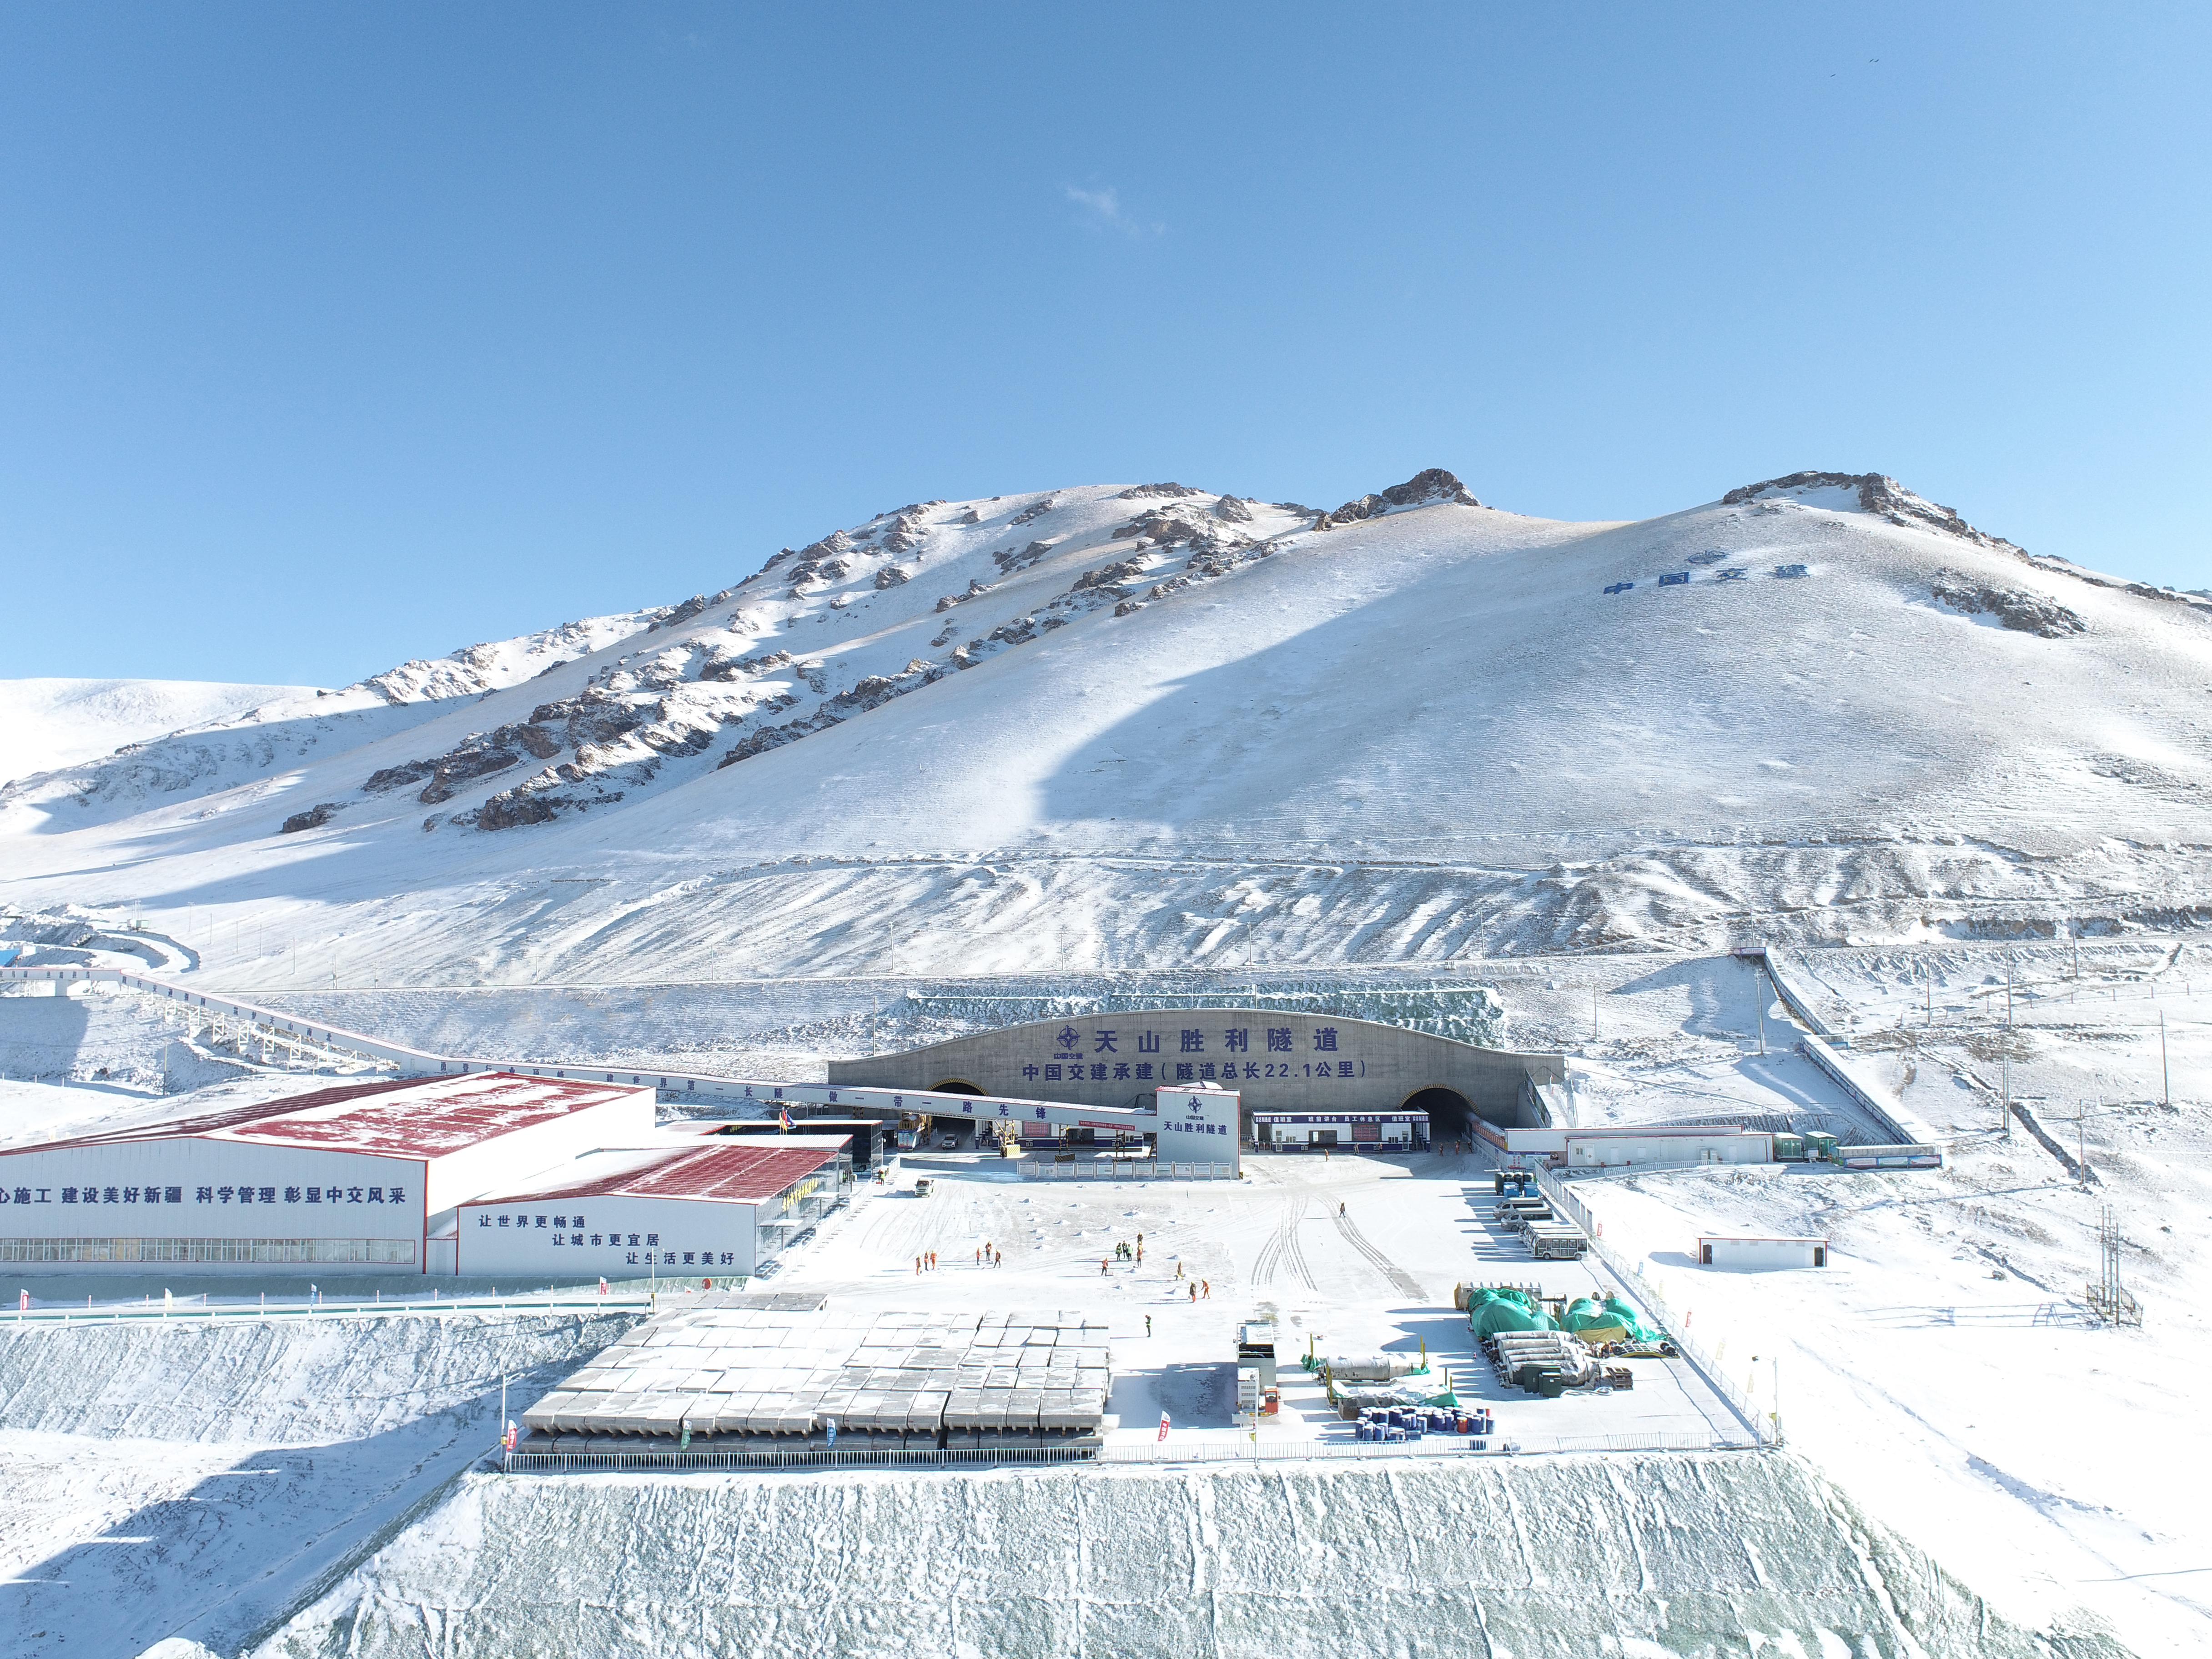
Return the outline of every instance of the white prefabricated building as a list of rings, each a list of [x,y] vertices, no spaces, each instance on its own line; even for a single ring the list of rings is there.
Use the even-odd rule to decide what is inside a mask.
[[[473,1275],[520,1273],[633,1278],[655,1274],[755,1275],[849,1194],[854,1168],[846,1135],[793,1136],[757,1142],[694,1135],[675,1144],[596,1151],[514,1188],[477,1196],[459,1206],[457,1232],[460,1271]]]
[[[1255,1144],[1258,1149],[1286,1152],[1351,1150],[1405,1151],[1426,1150],[1429,1146],[1429,1117],[1425,1111],[1314,1111],[1305,1112],[1255,1111],[1251,1115]]]
[[[1733,1127],[1682,1127],[1626,1125],[1614,1127],[1570,1130],[1562,1134],[1562,1149],[1569,1168],[1613,1168],[1646,1164],[1744,1164],[1772,1162],[1772,1134]]]
[[[344,1085],[165,1121],[58,1140],[0,1147],[0,1261],[25,1269],[136,1272],[157,1263],[209,1273],[250,1273],[292,1265],[326,1273],[456,1273],[450,1240],[458,1206],[487,1190],[518,1183],[610,1141],[635,1144],[653,1133],[654,1089],[489,1073],[431,1079],[387,1079]]]
[[[1754,1237],[1737,1236],[1699,1236],[1696,1260],[1703,1266],[1730,1268],[1763,1270],[1827,1267],[1829,1239],[1823,1237]]]

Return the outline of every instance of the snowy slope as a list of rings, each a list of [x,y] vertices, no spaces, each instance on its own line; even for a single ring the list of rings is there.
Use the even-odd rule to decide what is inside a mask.
[[[392,982],[1183,963],[1224,952],[1281,963],[1435,959],[1502,951],[1707,945],[1747,929],[1833,940],[2170,917],[2203,901],[2212,871],[2212,606],[2027,556],[1881,479],[1808,474],[1642,524],[1547,522],[1474,505],[1450,474],[1430,473],[1326,515],[1162,484],[913,505],[775,558],[736,587],[636,619],[637,631],[525,679],[453,697],[297,715],[151,761],[109,762],[0,793],[16,905],[135,905],[204,944],[211,969],[246,984],[276,951],[345,938]]]
[[[1590,1655],[2036,1656],[2060,1650],[2006,1621],[1789,1457],[1678,1457],[1323,1468],[928,1475],[466,1478],[443,1504],[257,1649],[263,1659],[574,1652],[675,1655],[720,1652],[868,1659],[908,1655],[1160,1655],[1182,1659],[1301,1659],[1332,1654],[1478,1654],[1525,1659]],[[2125,1650],[2087,1632],[2062,1649],[2083,1659]]]
[[[346,688],[231,686],[191,683],[29,680],[0,683],[0,711],[15,712],[13,745],[24,755],[54,757],[44,764],[0,775],[0,816],[27,811],[27,822],[61,811],[76,824],[112,822],[155,802],[215,796],[241,788],[249,799],[285,760],[349,748],[416,724],[457,703],[524,682],[654,625],[667,611],[648,611],[587,619],[508,640],[461,647],[444,658],[411,660]],[[171,720],[163,711],[173,706],[181,717]]]
[[[25,678],[0,681],[0,783],[97,759],[127,744],[141,743],[177,731],[227,720],[268,702],[313,695],[312,688],[158,680]]]

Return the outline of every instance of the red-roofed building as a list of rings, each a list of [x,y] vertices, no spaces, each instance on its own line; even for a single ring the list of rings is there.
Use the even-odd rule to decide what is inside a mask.
[[[490,1073],[349,1084],[211,1113],[64,1139],[0,1147],[0,1263],[25,1269],[143,1271],[157,1265],[264,1273],[288,1266],[329,1273],[456,1273],[453,1239],[459,1205],[489,1189],[514,1187],[607,1144],[634,1144],[653,1134],[653,1089]]]
[[[512,1189],[473,1198],[459,1206],[459,1270],[471,1275],[595,1273],[611,1278],[757,1273],[849,1194],[854,1170],[845,1136],[788,1137],[759,1144],[684,1138],[681,1143],[595,1152]]]

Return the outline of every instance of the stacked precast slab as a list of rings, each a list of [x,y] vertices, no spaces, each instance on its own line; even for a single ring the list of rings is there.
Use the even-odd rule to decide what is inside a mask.
[[[532,1431],[556,1437],[653,1436],[772,1437],[826,1444],[833,1421],[841,1443],[981,1445],[1098,1432],[1112,1382],[1106,1330],[1076,1314],[872,1313],[709,1307],[659,1315],[600,1354],[523,1415]]]
[[[955,1436],[991,1432],[1019,1434],[1097,1431],[1112,1382],[1106,1328],[1088,1322],[1078,1312],[1052,1314],[985,1314],[973,1334],[944,1422]]]

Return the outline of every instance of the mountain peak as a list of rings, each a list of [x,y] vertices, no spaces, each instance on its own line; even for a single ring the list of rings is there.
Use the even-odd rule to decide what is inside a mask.
[[[1481,504],[1452,472],[1442,468],[1428,468],[1403,483],[1347,502],[1332,513],[1318,516],[1313,528],[1320,531],[1382,516],[1391,512],[1445,503],[1478,507]]]
[[[1805,471],[1730,489],[1721,500],[1724,507],[1790,499],[1805,505],[1844,506],[1843,497],[1855,498],[1857,510],[1875,514],[1899,527],[1929,529],[1964,538],[1978,545],[2018,553],[2023,552],[2015,544],[1977,530],[1953,508],[1924,499],[1887,475]]]

